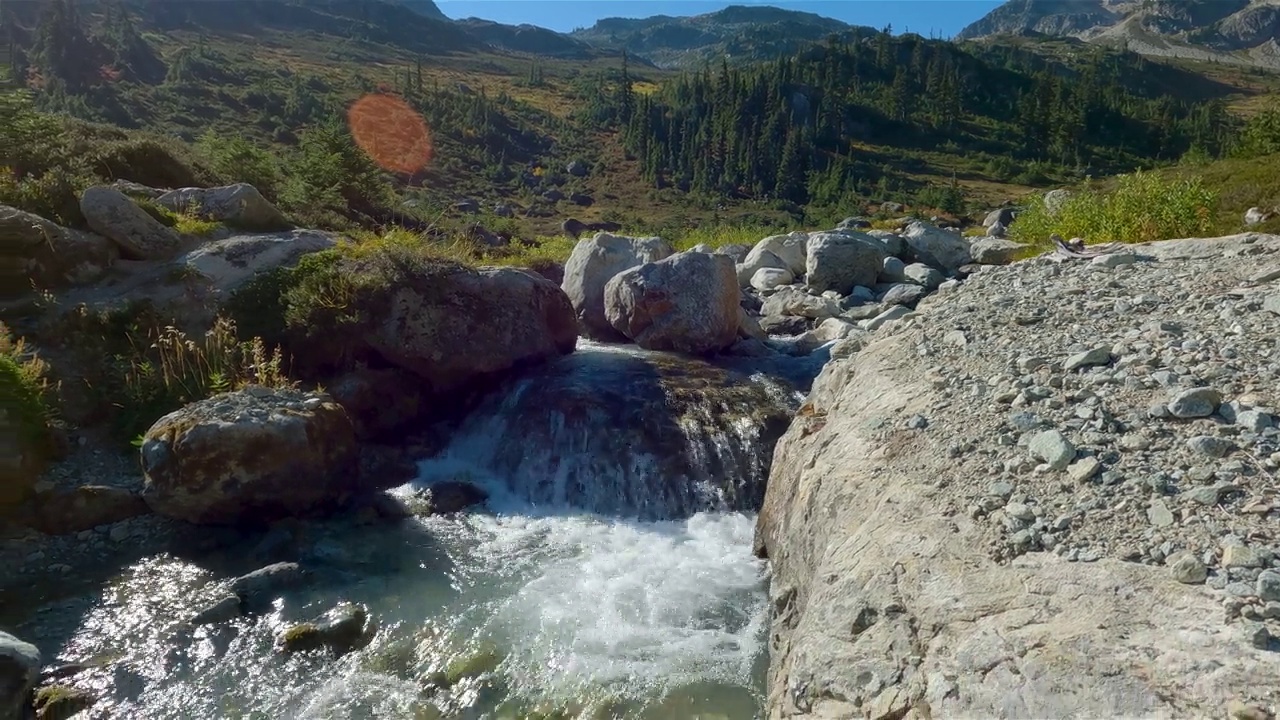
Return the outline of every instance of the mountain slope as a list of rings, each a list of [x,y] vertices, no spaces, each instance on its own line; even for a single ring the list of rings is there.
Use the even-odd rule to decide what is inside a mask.
[[[957,39],[978,39],[1004,35],[1040,35],[1077,38],[1091,42],[1119,45],[1147,55],[1190,58],[1274,67],[1280,67],[1280,45],[1275,41],[1280,25],[1280,2],[1276,0],[1011,0],[961,31]]]
[[[795,52],[808,43],[823,40],[832,35],[844,35],[856,29],[846,23],[814,14],[762,6],[732,6],[716,12],[688,17],[655,16],[641,19],[605,18],[590,28],[573,31],[572,36],[600,47],[627,51],[665,68],[696,67],[707,61],[718,61],[725,57],[735,60],[761,60]]]

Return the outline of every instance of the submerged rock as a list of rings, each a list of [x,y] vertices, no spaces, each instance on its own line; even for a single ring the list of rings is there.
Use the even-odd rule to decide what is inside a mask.
[[[270,602],[283,591],[302,586],[311,578],[311,572],[296,563],[288,562],[281,562],[269,565],[232,580],[229,587],[230,591],[247,606],[256,607]],[[215,606],[221,606],[220,612],[229,612],[229,602],[224,598],[205,610],[212,611]]]
[[[357,449],[354,429],[344,410],[326,395],[253,386],[244,390],[215,396],[161,417],[145,434],[140,453],[145,480],[144,499],[159,514],[199,524],[261,523],[335,508],[364,489],[356,469]]]
[[[376,625],[365,606],[359,604],[344,602],[329,611],[317,621],[293,625],[282,632],[277,639],[277,646],[282,653],[304,652],[324,649],[336,656],[340,657],[368,645],[376,632]]]

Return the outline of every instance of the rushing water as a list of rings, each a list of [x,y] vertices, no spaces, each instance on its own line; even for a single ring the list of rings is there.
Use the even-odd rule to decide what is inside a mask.
[[[443,479],[466,479],[491,493],[487,506],[470,514],[413,519],[399,525],[362,524],[356,518],[298,525],[209,555],[152,557],[114,574],[93,592],[63,595],[17,628],[46,648],[62,648],[56,662],[82,662],[92,667],[74,680],[104,697],[89,716],[184,720],[307,718],[715,718],[743,720],[759,717],[765,669],[766,567],[750,553],[753,525],[767,470],[768,448],[798,399],[795,377],[783,381],[777,368],[727,370],[673,357],[589,345],[499,392],[466,421],[445,453],[422,462],[420,480],[395,492],[409,499],[418,487]],[[191,629],[183,622],[225,592],[217,579],[284,558],[299,561],[318,572],[308,589],[286,595],[265,613]],[[312,654],[283,656],[272,649],[277,634],[291,623],[314,618],[340,599],[365,603],[380,625],[372,644],[337,660]],[[795,369],[801,385],[815,367]]]

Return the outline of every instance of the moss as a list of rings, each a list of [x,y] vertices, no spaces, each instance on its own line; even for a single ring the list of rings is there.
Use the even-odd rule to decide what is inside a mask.
[[[325,643],[324,635],[318,626],[313,623],[301,623],[290,627],[281,633],[278,639],[278,645],[281,652],[289,653],[310,651],[323,647]]]
[[[64,685],[49,685],[39,689],[35,695],[34,702],[37,720],[67,720],[79,712],[92,706],[95,701],[95,697],[87,691]]]

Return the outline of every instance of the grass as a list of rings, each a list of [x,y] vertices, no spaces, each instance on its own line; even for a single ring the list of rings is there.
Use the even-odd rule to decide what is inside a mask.
[[[51,449],[49,425],[53,415],[49,402],[50,388],[47,364],[32,352],[22,339],[14,339],[5,325],[0,322],[0,426],[15,432],[20,452],[28,459],[27,468],[38,468]],[[21,487],[15,489],[0,487],[0,505],[13,501],[20,501],[25,492]]]
[[[143,199],[133,199],[136,204],[163,225],[171,228],[182,235],[194,237],[206,237],[214,234],[223,229],[225,225],[221,223],[200,218],[194,208],[182,213],[177,213],[152,201]]]
[[[1219,199],[1200,177],[1165,177],[1158,174],[1138,172],[1117,177],[1111,187],[1104,189],[1088,184],[1074,190],[1068,199],[1055,209],[1047,207],[1042,194],[1031,198],[1016,222],[1010,228],[1010,238],[1028,245],[1028,253],[1051,249],[1050,235],[1056,234],[1065,239],[1080,237],[1090,244],[1111,242],[1138,243],[1204,234],[1210,230]]]
[[[1280,154],[1259,157],[1226,159],[1202,164],[1180,166],[1162,171],[1162,176],[1172,180],[1199,179],[1202,184],[1216,193],[1219,201],[1210,213],[1209,228],[1214,235],[1233,234],[1244,230],[1243,220],[1246,210],[1255,206],[1267,209],[1280,207]],[[1280,232],[1280,217],[1250,229],[1265,232]]]

